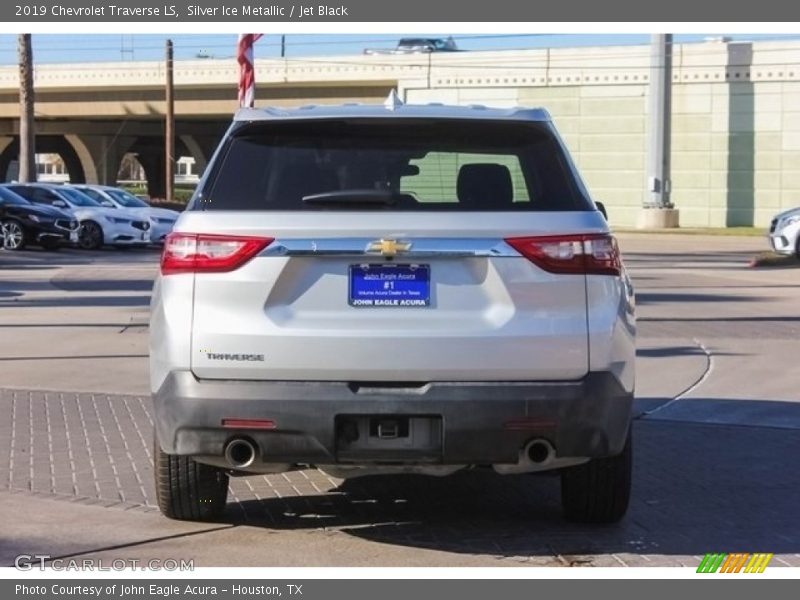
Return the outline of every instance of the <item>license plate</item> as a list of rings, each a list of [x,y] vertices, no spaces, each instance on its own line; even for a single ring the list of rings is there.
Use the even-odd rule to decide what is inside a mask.
[[[410,264],[362,264],[360,265],[351,265],[349,271],[349,305],[356,307],[424,307],[430,305],[430,266]]]
[[[148,242],[149,240],[150,242],[150,236],[149,232],[146,232],[142,233],[142,241]]]
[[[79,239],[79,235],[77,231],[71,231],[69,235],[69,239],[71,243],[77,243]]]

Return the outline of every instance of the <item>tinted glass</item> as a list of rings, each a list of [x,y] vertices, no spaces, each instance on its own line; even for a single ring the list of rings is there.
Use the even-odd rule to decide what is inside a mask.
[[[144,207],[150,206],[144,201],[121,189],[106,190],[106,192],[116,200],[120,204],[125,207],[131,208]]]
[[[242,127],[227,141],[213,167],[195,209],[216,210],[360,210],[367,208],[409,211],[561,211],[594,210],[574,179],[569,162],[548,124],[488,121],[384,119],[378,120],[259,123]],[[392,201],[367,203],[363,199],[371,194]]]
[[[78,188],[78,191],[88,196],[95,201],[102,204],[103,201],[110,204],[110,201],[102,196],[99,192],[93,189],[89,188]]]
[[[17,194],[5,188],[0,187],[0,203],[7,205],[26,205],[30,204],[29,202]]]
[[[30,202],[42,204],[51,204],[55,201],[60,199],[59,196],[48,189],[35,186],[30,186],[20,185],[20,186],[11,186],[12,191],[18,194]]]
[[[59,190],[63,195],[67,197],[70,203],[77,206],[92,207],[100,206],[100,204],[84,194],[76,190],[68,188],[59,188]]]
[[[10,186],[9,188],[11,191],[29,201],[36,201],[35,194],[36,188],[25,186]]]

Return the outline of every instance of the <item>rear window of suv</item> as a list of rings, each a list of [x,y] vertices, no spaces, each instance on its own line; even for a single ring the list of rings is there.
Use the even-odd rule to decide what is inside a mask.
[[[576,179],[566,156],[548,124],[478,120],[362,119],[358,120],[315,120],[243,124],[226,141],[193,208],[204,210],[362,210],[366,208],[415,211],[560,211],[593,210]]]

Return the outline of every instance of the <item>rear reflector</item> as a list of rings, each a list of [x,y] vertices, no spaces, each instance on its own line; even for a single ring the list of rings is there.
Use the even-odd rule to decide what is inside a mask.
[[[237,269],[251,259],[272,242],[274,238],[184,233],[173,232],[168,235],[165,241],[161,259],[161,274],[166,275],[177,273],[200,272],[227,272]]]
[[[548,428],[555,428],[558,423],[554,420],[541,418],[527,417],[520,417],[520,418],[509,420],[504,423],[504,428],[508,430],[536,430]]]
[[[259,419],[246,419],[228,418],[226,419],[222,419],[222,427],[236,429],[257,429],[268,430],[276,428],[276,424],[273,420]]]
[[[587,234],[579,235],[544,236],[511,238],[504,240],[526,258],[541,268],[551,273],[578,274],[620,275],[621,270],[621,258],[615,238],[609,234]]]

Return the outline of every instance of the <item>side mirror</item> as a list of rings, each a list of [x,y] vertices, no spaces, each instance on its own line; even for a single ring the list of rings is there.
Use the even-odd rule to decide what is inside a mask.
[[[59,208],[67,208],[67,204],[64,200],[58,199],[52,201],[52,206]]]
[[[109,208],[116,208],[115,204],[109,200],[105,199],[104,199],[100,201],[101,206]]]
[[[603,216],[606,221],[608,221],[608,217],[606,209],[603,203],[596,200],[595,204],[597,208],[597,209]]]

